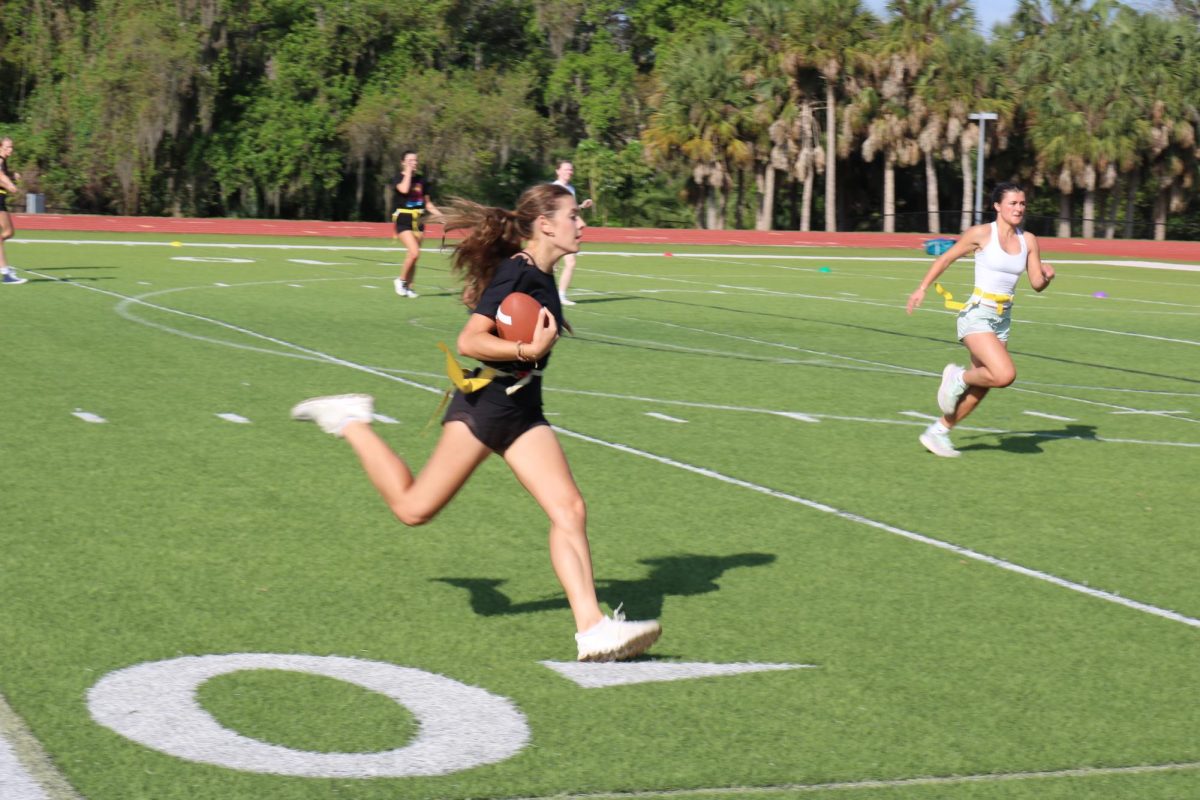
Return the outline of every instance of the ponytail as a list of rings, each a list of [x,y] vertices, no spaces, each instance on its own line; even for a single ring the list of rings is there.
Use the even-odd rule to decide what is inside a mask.
[[[451,272],[462,277],[464,284],[462,300],[469,308],[474,308],[492,278],[499,263],[522,249],[524,243],[532,237],[534,223],[539,216],[549,216],[553,214],[561,197],[571,197],[570,192],[563,187],[551,184],[540,184],[524,192],[518,201],[515,211],[482,205],[462,198],[454,198],[443,213],[444,231],[469,230],[466,238],[458,244],[452,257]]]

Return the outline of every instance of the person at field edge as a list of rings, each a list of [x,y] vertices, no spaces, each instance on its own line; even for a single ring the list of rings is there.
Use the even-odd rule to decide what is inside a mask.
[[[463,300],[473,312],[457,338],[458,353],[484,363],[469,381],[455,363],[458,387],[444,416],[441,435],[427,463],[418,475],[372,430],[373,398],[359,394],[311,398],[293,407],[293,419],[316,422],[323,431],[344,438],[355,451],[366,474],[395,516],[407,526],[424,525],[446,506],[480,464],[493,453],[498,453],[549,518],[549,557],[574,617],[579,661],[607,661],[631,658],[647,650],[662,633],[658,621],[626,621],[619,608],[605,617],[596,597],[586,525],[586,507],[560,444],[542,411],[542,377],[560,330],[566,326],[553,277],[554,266],[565,255],[577,253],[585,224],[568,189],[543,183],[525,191],[513,212],[457,199],[443,216],[448,230],[470,231],[455,249],[451,267],[464,278]],[[496,334],[495,320],[501,301],[512,292],[527,292],[543,305],[532,343],[506,341]]]
[[[576,304],[567,298],[567,292],[574,272],[576,260],[574,253],[564,255],[561,262],[562,268],[559,280],[559,297],[562,304],[568,306]],[[575,199],[576,191],[571,182],[574,171],[573,163],[568,160],[561,160],[556,167],[556,180],[551,184],[560,186],[568,190]],[[592,207],[593,202],[590,198],[585,200],[578,206],[582,211]]]
[[[910,314],[919,307],[932,284],[946,297],[947,308],[961,308],[957,318],[957,335],[968,351],[972,365],[967,369],[952,363],[945,366],[937,395],[938,404],[943,416],[930,425],[919,437],[921,444],[936,456],[955,457],[960,455],[950,440],[949,431],[975,410],[991,389],[1009,386],[1016,378],[1016,369],[1007,348],[1015,286],[1023,272],[1028,274],[1030,284],[1035,291],[1042,292],[1055,277],[1054,268],[1042,262],[1036,237],[1020,228],[1027,208],[1024,190],[1016,183],[1001,183],[994,188],[991,197],[996,214],[996,221],[969,228],[950,249],[935,260],[915,291],[908,298],[906,311]],[[954,261],[972,251],[975,255],[975,289],[965,303],[956,303],[935,281]]]
[[[402,297],[415,298],[420,296],[411,289],[420,255],[420,245],[423,239],[425,226],[422,218],[427,211],[434,215],[441,214],[429,195],[429,183],[418,171],[418,153],[408,150],[403,153],[401,173],[393,179],[392,183],[395,193],[395,209],[391,217],[395,227],[394,238],[399,238],[407,250],[400,276],[393,280],[396,294]]]
[[[20,174],[11,172],[8,166],[8,159],[13,151],[13,140],[9,137],[0,138],[0,283],[7,285],[18,285],[26,283],[27,279],[18,276],[13,268],[8,264],[3,244],[15,234],[15,228],[7,205],[8,199],[18,192],[16,181],[20,179]]]

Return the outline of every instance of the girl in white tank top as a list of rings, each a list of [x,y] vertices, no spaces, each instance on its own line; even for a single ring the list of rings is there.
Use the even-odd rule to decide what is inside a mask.
[[[1023,230],[1016,228],[1017,238],[1020,244],[1020,252],[1014,255],[1006,252],[1000,244],[997,221],[989,224],[990,237],[987,245],[975,252],[975,286],[984,293],[996,295],[1012,295],[1016,284],[1022,273],[1026,272],[1028,251]],[[987,305],[988,301],[984,299],[983,304]]]
[[[947,295],[947,307],[962,307],[958,321],[960,339],[969,352],[971,364],[967,369],[951,363],[945,366],[937,395],[938,405],[943,415],[920,435],[919,440],[926,449],[938,456],[955,457],[961,455],[950,442],[949,431],[973,411],[992,388],[1006,387],[1015,380],[1016,370],[1007,348],[1007,340],[1012,296],[1022,272],[1028,273],[1031,287],[1041,293],[1054,277],[1054,269],[1041,261],[1036,238],[1021,229],[1026,207],[1025,193],[1019,185],[1004,182],[993,189],[992,199],[997,218],[995,222],[970,228],[949,250],[934,261],[919,286],[908,298],[907,310],[910,315],[920,306],[928,289],[953,262],[973,251],[975,262],[975,290],[966,304],[951,304]],[[1019,247],[1019,253],[1009,253],[1003,246],[1004,242]]]

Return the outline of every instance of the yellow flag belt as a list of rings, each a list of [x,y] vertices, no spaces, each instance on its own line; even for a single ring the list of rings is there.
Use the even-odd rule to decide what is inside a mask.
[[[992,301],[996,304],[996,314],[1003,314],[1006,307],[1010,306],[1014,298],[1014,295],[1004,295],[986,292],[982,291],[979,287],[975,287],[973,292],[972,299],[976,297]],[[944,298],[944,304],[947,309],[954,310],[961,310],[969,305],[978,304],[978,300],[966,303],[954,301],[952,294],[939,283],[935,283],[935,288],[938,294]]]

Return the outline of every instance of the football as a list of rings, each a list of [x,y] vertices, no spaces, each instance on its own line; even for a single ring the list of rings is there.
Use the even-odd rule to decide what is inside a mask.
[[[530,295],[522,292],[514,292],[506,296],[500,305],[495,318],[498,335],[505,340],[531,343],[542,305]]]

